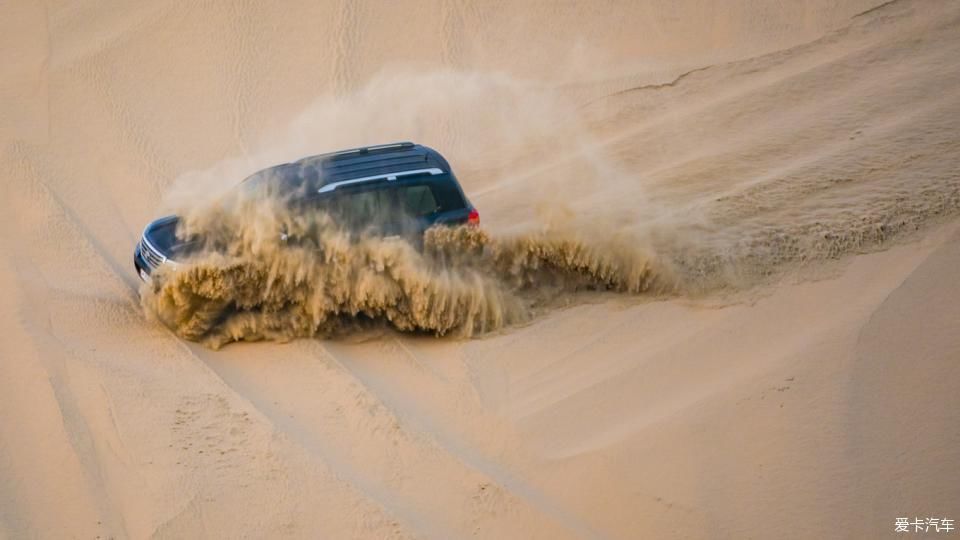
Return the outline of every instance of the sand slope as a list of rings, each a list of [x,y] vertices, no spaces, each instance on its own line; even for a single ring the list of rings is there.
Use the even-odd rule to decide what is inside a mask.
[[[819,2],[627,2],[607,8],[538,2],[331,2],[291,5],[224,3],[23,2],[0,5],[0,294],[0,538],[364,537],[387,538],[885,537],[900,516],[958,518],[958,376],[960,148],[960,5],[946,0]],[[422,140],[449,155],[489,230],[498,233],[558,223],[636,235],[661,254],[703,265],[724,287],[660,298],[593,295],[498,334],[464,341],[378,332],[346,339],[240,344],[213,351],[177,338],[142,312],[130,254],[144,224],[162,211],[216,192],[259,167],[323,150],[395,139]]]

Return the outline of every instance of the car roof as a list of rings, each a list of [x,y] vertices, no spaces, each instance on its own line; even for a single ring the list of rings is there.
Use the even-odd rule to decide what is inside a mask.
[[[307,183],[308,189],[319,189],[325,185],[352,179],[382,175],[390,173],[421,169],[439,169],[444,173],[450,173],[449,164],[439,153],[428,147],[410,142],[398,142],[388,144],[351,149],[305,157],[294,162],[279,165],[257,172],[244,181],[259,181],[277,182],[285,185],[277,187],[296,189]]]

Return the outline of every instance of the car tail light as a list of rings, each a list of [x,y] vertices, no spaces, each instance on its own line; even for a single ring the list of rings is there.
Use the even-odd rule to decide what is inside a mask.
[[[480,216],[478,211],[475,208],[470,210],[467,222],[469,226],[473,226],[475,227],[479,226],[480,222]]]

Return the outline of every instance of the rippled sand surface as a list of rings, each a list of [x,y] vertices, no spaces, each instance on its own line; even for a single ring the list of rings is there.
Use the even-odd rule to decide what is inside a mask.
[[[656,538],[893,536],[897,517],[959,518],[960,489],[951,474],[960,464],[960,399],[953,386],[960,375],[960,232],[960,4],[946,0],[775,1],[493,2],[128,3],[15,1],[0,5],[0,294],[0,538],[318,538]],[[268,243],[277,215],[218,214],[227,189],[259,168],[338,148],[410,139],[447,155],[481,217],[484,230],[436,234],[423,252],[376,238],[354,247],[330,231],[320,251],[290,251]],[[202,226],[241,231],[233,260],[214,254],[147,288],[133,272],[131,253],[146,222],[174,211]]]

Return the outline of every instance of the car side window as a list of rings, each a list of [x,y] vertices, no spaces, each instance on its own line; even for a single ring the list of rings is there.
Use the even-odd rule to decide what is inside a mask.
[[[329,213],[334,220],[342,225],[352,228],[382,225],[402,221],[404,216],[416,219],[427,218],[438,213],[463,208],[464,204],[455,185],[450,182],[400,180],[342,188],[320,195],[310,204],[315,208]]]
[[[413,185],[399,187],[399,197],[402,209],[407,214],[414,217],[422,217],[433,213],[438,210],[438,205],[432,191],[428,185]]]
[[[373,219],[380,212],[382,193],[378,190],[350,193],[342,199],[342,206],[343,210],[342,215],[348,216],[350,219],[362,222],[367,222]]]
[[[431,182],[430,185],[433,195],[438,205],[443,212],[461,209],[465,207],[465,203],[454,181],[443,181]]]
[[[335,221],[345,226],[355,227],[368,225],[381,216],[384,209],[389,207],[388,195],[381,188],[372,190],[348,191],[333,192],[330,196],[320,198],[315,204],[317,209],[328,212]]]

